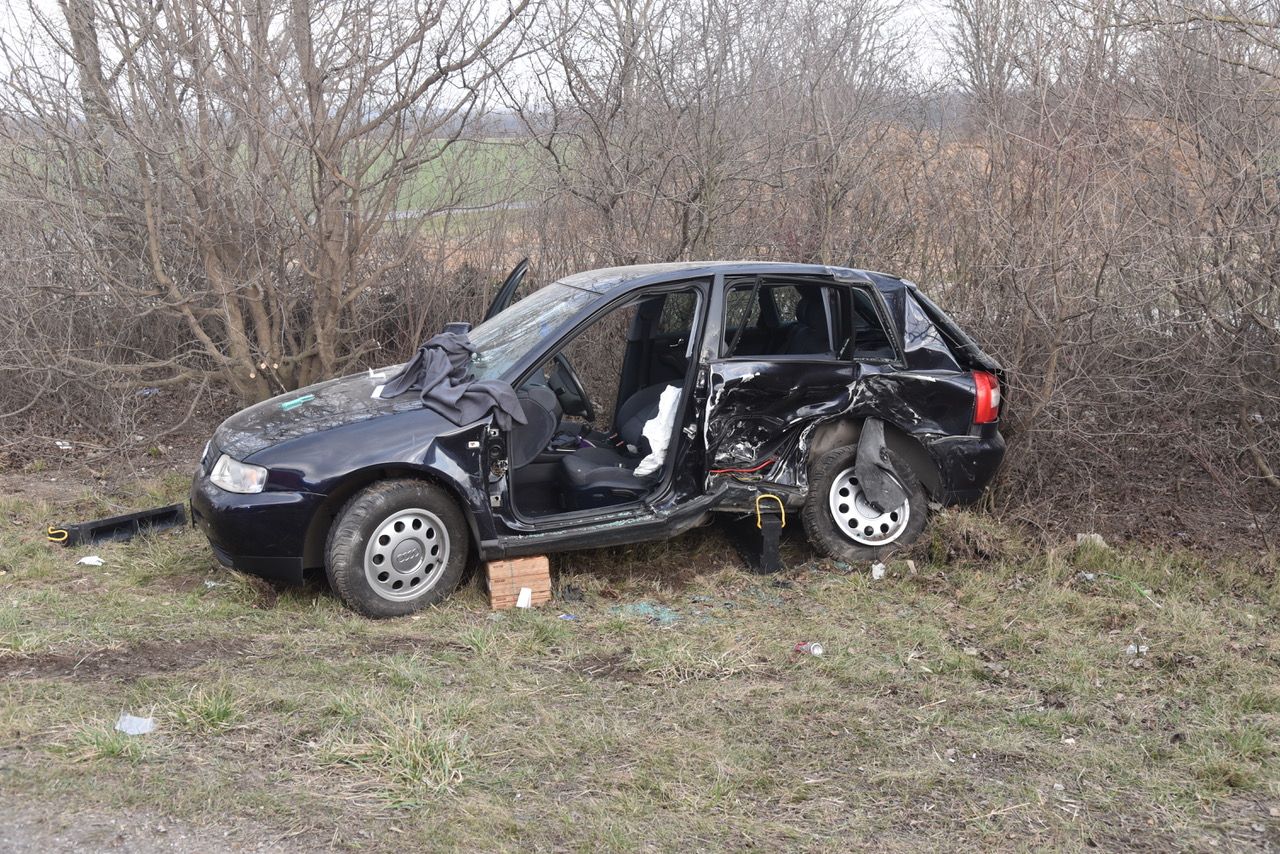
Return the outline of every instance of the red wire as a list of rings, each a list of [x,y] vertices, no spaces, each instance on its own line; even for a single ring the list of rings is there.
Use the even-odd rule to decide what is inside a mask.
[[[709,470],[711,474],[732,473],[752,473],[761,470],[775,461],[771,458],[760,464],[752,468],[734,469],[736,468],[718,469]]]

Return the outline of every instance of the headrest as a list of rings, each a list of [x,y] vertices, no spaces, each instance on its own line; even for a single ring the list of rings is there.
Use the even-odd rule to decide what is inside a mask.
[[[796,316],[798,321],[816,331],[824,333],[827,329],[826,316],[826,308],[822,298],[820,292],[808,292],[803,295],[797,303]]]

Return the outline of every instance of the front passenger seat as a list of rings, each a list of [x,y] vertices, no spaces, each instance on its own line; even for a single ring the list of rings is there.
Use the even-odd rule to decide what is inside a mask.
[[[657,477],[638,478],[633,471],[647,452],[647,443],[643,435],[644,426],[657,414],[662,393],[671,385],[680,388],[679,384],[662,383],[639,390],[618,408],[616,433],[632,451],[601,446],[584,448],[566,456],[562,463],[562,481],[565,509],[572,510],[595,508],[637,500],[650,488]]]

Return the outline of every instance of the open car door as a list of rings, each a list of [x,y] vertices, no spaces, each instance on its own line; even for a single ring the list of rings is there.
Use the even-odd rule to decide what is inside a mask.
[[[526,274],[529,266],[529,260],[526,256],[515,266],[502,285],[484,315],[483,320],[487,321],[507,308],[512,302],[519,286]]]

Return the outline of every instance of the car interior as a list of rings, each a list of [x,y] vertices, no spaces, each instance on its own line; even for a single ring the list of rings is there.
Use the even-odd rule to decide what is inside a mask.
[[[516,390],[529,422],[512,428],[508,450],[513,501],[520,515],[534,517],[619,505],[639,500],[661,481],[662,465],[640,475],[637,470],[654,449],[650,438],[665,429],[668,438],[674,429],[672,401],[679,403],[692,357],[692,330],[698,302],[697,290],[683,289],[643,296],[618,308],[593,324],[596,339],[570,356],[568,343]],[[611,412],[599,412],[576,368],[605,374],[612,386]],[[666,390],[672,389],[662,423],[655,423]],[[599,416],[607,416],[608,429],[595,428]],[[621,367],[609,368],[621,352]],[[656,459],[643,468],[653,469]],[[597,401],[609,395],[596,394]]]
[[[672,387],[682,394],[690,366],[699,294],[692,288],[645,295],[609,312],[577,337],[595,339],[589,347],[576,350],[570,341],[516,390],[529,422],[512,428],[508,450],[513,501],[519,513],[529,519],[636,502],[660,483],[662,470],[640,465],[653,449],[649,438],[654,430],[673,431],[672,412],[663,413],[667,423],[656,424],[664,391]],[[751,278],[729,286],[721,355],[727,358],[895,359],[896,353],[869,293],[845,286]],[[578,368],[608,377],[592,396],[578,374]],[[605,368],[621,352],[620,369]],[[599,413],[593,399],[607,402]],[[594,427],[605,416],[608,429]]]

